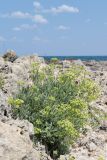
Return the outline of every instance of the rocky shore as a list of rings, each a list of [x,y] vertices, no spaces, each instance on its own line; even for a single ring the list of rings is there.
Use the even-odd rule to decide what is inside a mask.
[[[29,84],[30,86],[31,81],[29,77],[30,73],[30,67],[33,62],[39,62],[41,63],[41,67],[45,65],[46,65],[43,59],[42,59],[37,56],[28,56],[16,58],[16,56],[14,60],[14,53],[12,59],[12,60],[5,56],[6,57],[0,57],[0,76],[2,76],[4,80],[4,84],[2,88],[0,90],[0,160],[50,160],[51,158],[46,154],[45,147],[38,142],[35,146],[32,139],[34,132],[33,125],[26,120],[20,121],[22,120],[13,120],[11,117],[11,107],[8,103],[8,98],[16,94],[22,82],[23,83],[24,81],[24,85]],[[105,120],[106,121],[101,121],[101,125],[97,128],[94,130],[88,126],[87,127],[88,132],[84,135],[81,135],[81,137],[77,142],[71,149],[70,147],[70,154],[68,155],[64,155],[60,156],[60,160],[71,160],[70,157],[75,157],[75,160],[106,160],[107,152],[107,121]],[[97,62],[95,61],[83,62],[79,60],[70,63],[68,62],[64,62],[65,67],[67,66],[68,67],[74,63],[78,65],[83,65],[89,70],[92,72],[92,77],[99,85],[101,89],[101,95],[99,99],[91,104],[89,104],[93,107],[98,108],[103,112],[107,113],[107,61],[101,61]],[[102,157],[103,159],[100,158]]]

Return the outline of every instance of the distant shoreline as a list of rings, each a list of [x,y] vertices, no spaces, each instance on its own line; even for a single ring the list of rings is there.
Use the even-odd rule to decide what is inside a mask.
[[[98,61],[107,61],[107,56],[39,56],[42,57],[46,60],[50,60],[52,58],[58,58],[60,60],[76,60],[89,61],[93,60]]]

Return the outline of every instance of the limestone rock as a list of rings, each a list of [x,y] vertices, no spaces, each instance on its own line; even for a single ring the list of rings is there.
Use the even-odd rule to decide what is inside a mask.
[[[0,59],[0,72],[3,76],[5,82],[2,88],[2,91],[0,88],[0,115],[4,115],[4,112],[8,113],[7,114],[7,116],[9,116],[8,112],[9,114],[10,107],[7,102],[9,97],[13,96],[13,95],[17,94],[18,91],[20,87],[20,83],[23,83],[23,85],[29,85],[27,84],[31,83],[31,79],[29,77],[31,68],[31,64],[34,62],[40,62],[41,66],[45,65],[42,63],[44,63],[43,59],[38,57],[39,56],[25,56],[17,59],[12,63],[9,61],[4,61],[4,60],[1,56]],[[12,56],[15,55],[12,51]],[[9,53],[6,55],[10,55],[10,51]],[[9,107],[9,111],[8,109]]]
[[[34,131],[33,124],[29,122],[27,121],[29,120],[22,120],[16,119],[18,120],[10,119],[8,120],[6,120],[8,121],[4,123],[11,125],[9,126],[16,126],[20,128],[21,130],[22,135],[23,134],[27,134],[26,133],[30,135],[28,136],[30,136],[34,135]]]
[[[33,143],[30,139],[29,135],[30,135],[34,133],[33,129],[33,125],[28,122],[29,121],[12,120],[7,120],[7,122],[6,123],[0,122],[0,160],[48,160],[51,158],[45,153],[45,149],[43,152],[40,148],[35,147],[34,149]]]
[[[28,160],[36,160],[40,160],[40,155],[38,151],[37,153],[37,151],[33,149],[33,144],[30,140],[29,136],[27,134],[26,136],[22,134],[21,133],[21,129],[17,127],[9,125],[10,124],[5,124],[1,122],[0,123],[0,160],[21,160],[25,158],[26,157],[28,157]],[[31,158],[29,159],[28,154]],[[32,156],[33,154],[33,158]]]
[[[15,52],[16,51],[10,50],[8,50],[3,56],[3,58],[7,61],[14,62],[15,60],[16,58],[17,60],[17,56]]]
[[[87,146],[86,146],[89,152],[95,151],[97,147],[95,144],[96,143],[90,142],[92,143],[87,144]]]

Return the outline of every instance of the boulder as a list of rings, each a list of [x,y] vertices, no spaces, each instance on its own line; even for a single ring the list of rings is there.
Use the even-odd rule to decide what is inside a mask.
[[[40,154],[35,149],[35,152],[33,148],[33,144],[30,140],[29,135],[27,135],[21,134],[21,128],[20,128],[16,126],[11,125],[0,122],[0,160],[22,160],[22,159],[24,160],[24,158],[30,156],[33,158],[32,160],[39,160],[40,158]],[[31,154],[36,155],[34,156],[32,157]],[[28,159],[30,160],[29,157]]]
[[[84,63],[80,60],[74,60],[72,63],[72,64],[85,67]]]
[[[0,122],[0,160],[48,160],[51,158],[44,152],[46,151],[42,151],[40,147],[39,148],[35,147],[35,149],[33,143],[30,139],[30,137],[29,135],[34,133],[33,129],[33,125],[28,122],[29,121],[12,120],[7,120],[7,122],[6,123]]]
[[[63,60],[62,62],[63,68],[70,68],[71,64],[72,63],[68,60]]]
[[[16,52],[12,50],[8,50],[3,56],[3,58],[7,61],[14,62],[17,58]]]

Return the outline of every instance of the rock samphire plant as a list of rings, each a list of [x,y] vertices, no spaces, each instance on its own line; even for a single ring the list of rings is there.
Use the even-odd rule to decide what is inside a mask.
[[[35,130],[35,135],[39,141],[45,145],[52,158],[53,157],[55,158],[63,154],[67,153],[69,146],[73,144],[79,136],[79,134],[83,131],[85,126],[88,124],[90,120],[89,103],[96,99],[99,95],[99,90],[97,86],[94,81],[89,78],[89,74],[83,67],[77,66],[73,66],[68,69],[60,68],[58,69],[56,65],[54,64],[49,65],[41,69],[40,64],[34,63],[32,66],[31,73],[32,85],[27,87],[22,87],[19,93],[16,97],[18,100],[17,102],[16,99],[11,99],[10,102],[13,106],[13,117],[15,118],[19,117],[21,119],[26,119],[33,123]],[[14,105],[17,104],[19,105]],[[20,103],[20,108],[19,106]]]

